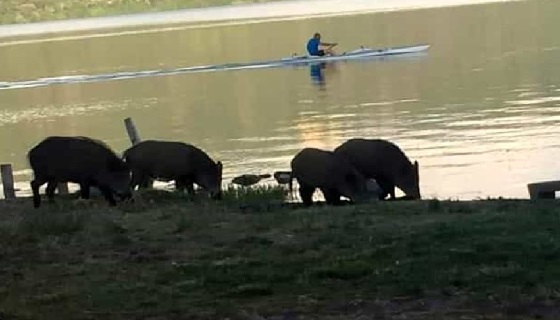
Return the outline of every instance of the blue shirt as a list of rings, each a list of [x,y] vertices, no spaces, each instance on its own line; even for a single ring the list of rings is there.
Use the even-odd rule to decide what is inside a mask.
[[[319,51],[320,40],[315,38],[312,38],[308,41],[307,46],[307,50],[310,55],[318,55]]]

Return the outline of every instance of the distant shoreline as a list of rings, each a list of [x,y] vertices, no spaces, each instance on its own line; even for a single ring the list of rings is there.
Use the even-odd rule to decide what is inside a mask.
[[[427,2],[420,0],[374,0],[275,0],[270,2],[264,2],[178,10],[172,11],[141,13],[122,15],[60,20],[30,23],[0,25],[0,38],[13,38],[31,36],[42,36],[51,34],[116,29],[129,29],[148,28],[152,29],[158,26],[177,24],[212,22],[246,22],[250,19],[253,23],[273,20],[296,19],[326,16],[332,16],[406,10],[413,10],[440,7],[470,5],[503,2],[516,2],[528,0],[450,0],[440,4],[436,1]]]

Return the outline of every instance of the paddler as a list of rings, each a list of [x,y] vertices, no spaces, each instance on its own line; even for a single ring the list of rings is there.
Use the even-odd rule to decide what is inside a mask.
[[[315,33],[313,37],[308,41],[307,46],[307,50],[310,56],[324,56],[325,54],[332,55],[334,54],[332,50],[333,47],[337,45],[337,43],[333,43],[321,42],[321,37],[320,33]],[[320,47],[327,47],[324,49],[320,49]]]

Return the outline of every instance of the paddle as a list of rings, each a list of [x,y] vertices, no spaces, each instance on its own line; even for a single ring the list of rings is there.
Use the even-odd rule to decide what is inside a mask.
[[[332,48],[333,48],[339,44],[337,43],[325,43],[326,46],[327,44],[327,49],[325,50],[325,54],[330,54],[331,56],[334,55],[334,51],[333,53]]]

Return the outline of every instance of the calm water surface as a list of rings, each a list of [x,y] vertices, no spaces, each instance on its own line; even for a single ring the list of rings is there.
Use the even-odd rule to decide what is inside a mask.
[[[200,146],[214,158],[224,161],[224,180],[245,173],[262,173],[289,169],[289,162],[296,152],[307,146],[331,149],[351,137],[385,138],[395,142],[412,158],[420,162],[421,188],[424,197],[471,199],[482,197],[527,197],[526,184],[533,181],[559,179],[560,175],[560,70],[557,66],[560,56],[559,22],[555,14],[560,8],[559,1],[534,0],[455,7],[278,21],[254,24],[178,28],[162,32],[135,33],[109,37],[71,38],[65,40],[0,44],[0,82],[14,82],[47,77],[177,68],[189,66],[274,59],[302,51],[309,36],[319,29],[327,41],[339,41],[339,50],[350,50],[359,46],[380,47],[428,43],[432,45],[427,56],[344,62],[328,65],[323,70],[308,66],[182,74],[90,83],[68,84],[22,89],[0,90],[0,162],[13,164],[21,187],[26,189],[30,173],[25,155],[30,148],[48,135],[86,135],[102,139],[120,153],[130,145],[122,122],[125,117],[133,117],[143,139],[181,140]]]

